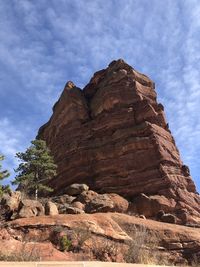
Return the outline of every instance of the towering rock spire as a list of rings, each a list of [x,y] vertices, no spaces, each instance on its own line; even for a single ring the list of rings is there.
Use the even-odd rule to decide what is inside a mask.
[[[163,105],[157,103],[154,83],[145,75],[138,72],[121,59],[109,63],[108,68],[96,72],[90,81],[83,90],[76,87],[72,82],[68,82],[60,98],[54,107],[51,119],[39,130],[39,137],[45,139],[53,154],[58,165],[58,176],[50,183],[55,189],[55,193],[62,193],[65,187],[72,183],[86,183],[92,188],[100,192],[114,192],[122,195],[136,203],[139,197],[142,201],[141,193],[147,195],[150,202],[162,207],[166,207],[166,211],[173,211],[183,222],[188,215],[198,221],[200,209],[200,198],[196,191],[195,186],[190,175],[188,167],[183,164],[165,118]],[[135,208],[139,210],[140,206]]]

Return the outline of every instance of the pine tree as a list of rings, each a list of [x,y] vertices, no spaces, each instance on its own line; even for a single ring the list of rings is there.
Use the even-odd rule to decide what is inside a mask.
[[[0,181],[8,177],[9,177],[10,174],[9,173],[7,170],[1,170],[2,168],[1,160],[2,161],[4,160],[4,156],[2,155],[0,155]],[[4,192],[8,192],[10,189],[8,185],[0,185],[0,195],[1,197]]]
[[[42,140],[34,140],[30,143],[33,144],[24,152],[20,152],[15,155],[21,162],[15,172],[18,173],[15,178],[15,180],[11,183],[20,186],[18,187],[25,191],[29,194],[35,194],[36,200],[38,196],[38,192],[45,191],[50,192],[54,190],[51,187],[47,186],[47,181],[53,178],[56,174],[56,170],[57,166],[54,162],[53,158],[50,154],[50,150],[46,147],[46,142]]]

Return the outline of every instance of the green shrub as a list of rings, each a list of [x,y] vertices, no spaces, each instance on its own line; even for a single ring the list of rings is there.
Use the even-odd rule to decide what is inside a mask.
[[[60,240],[60,250],[63,251],[68,251],[72,248],[72,244],[71,240],[68,239],[67,236],[62,236]]]

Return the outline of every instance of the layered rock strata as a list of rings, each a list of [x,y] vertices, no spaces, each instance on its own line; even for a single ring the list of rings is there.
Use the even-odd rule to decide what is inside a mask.
[[[67,186],[73,183],[86,183],[94,190],[98,192],[114,192],[134,201],[143,193],[149,197],[164,199],[167,207],[172,209],[182,220],[188,216],[193,215],[193,221],[198,221],[200,210],[200,198],[196,191],[195,186],[190,175],[188,167],[183,164],[165,118],[163,105],[157,103],[154,82],[147,77],[137,71],[120,59],[112,62],[106,69],[96,72],[90,81],[82,91],[71,82],[67,83],[58,101],[53,108],[53,114],[48,123],[40,128],[38,137],[45,140],[51,150],[58,168],[58,176],[49,183],[55,190],[55,194],[62,193]]]
[[[25,218],[12,221],[5,224],[3,230],[0,226],[0,251],[1,259],[20,260],[38,261],[41,260],[77,260],[81,261],[86,260],[111,261],[124,262],[128,260],[128,262],[135,262],[130,260],[132,255],[137,255],[138,247],[143,245],[149,253],[148,262],[141,263],[151,263],[163,265],[185,265],[192,264],[198,266],[200,258],[200,233],[199,229],[191,228],[185,226],[175,225],[136,218],[137,217],[116,213],[95,213],[97,214],[60,215]],[[64,234],[72,243],[72,248],[68,251],[63,252],[60,248],[58,242]],[[75,243],[79,239],[85,242]],[[129,247],[133,249],[130,255]],[[85,235],[86,228],[89,234]],[[136,235],[137,230],[141,235]],[[138,241],[137,245],[133,246]]]

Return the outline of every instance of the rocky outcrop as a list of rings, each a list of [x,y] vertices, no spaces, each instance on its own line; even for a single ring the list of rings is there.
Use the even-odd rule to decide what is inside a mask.
[[[128,258],[130,263],[131,256],[137,254],[137,245],[145,247],[145,254],[149,251],[151,256],[155,256],[153,263],[167,265],[186,265],[199,256],[200,246],[200,233],[199,229],[148,220],[146,220],[123,214],[115,213],[98,213],[94,214],[60,215],[34,217],[19,219],[9,222],[4,225],[4,229],[0,229],[0,254],[3,259],[2,254],[7,256],[10,255],[13,262],[13,256],[17,252],[15,260],[19,259],[19,256],[25,256],[33,261],[53,259],[51,260],[96,260],[125,262]],[[59,242],[65,235],[70,242],[70,245],[64,253],[60,248]],[[134,250],[132,255],[128,254],[130,244]],[[153,259],[149,257],[148,262]],[[135,234],[140,232],[140,235]]]
[[[89,187],[85,184],[72,184],[67,188],[67,192],[73,196],[66,194],[54,197],[48,198],[42,198],[38,200],[23,198],[19,192],[11,192],[10,195],[4,194],[0,203],[0,211],[4,211],[0,215],[0,221],[4,222],[9,220],[13,220],[19,218],[27,218],[45,215],[72,214],[92,213],[103,212],[120,212],[124,213],[128,210],[129,202],[124,198],[118,195],[113,193],[108,194],[99,194],[89,189]],[[17,197],[20,196],[20,199]],[[18,201],[17,203],[16,198]]]
[[[140,73],[121,60],[111,62],[107,69],[96,72],[86,87],[82,90],[78,88],[71,82],[67,83],[58,101],[53,108],[53,114],[48,123],[40,128],[38,137],[45,140],[51,150],[58,168],[58,176],[50,182],[55,194],[61,194],[71,183],[87,183],[92,190],[103,193],[117,193],[127,198],[137,205],[136,209],[140,209],[140,213],[149,213],[146,208],[142,211],[136,202],[141,192],[150,198],[149,202],[143,199],[145,203],[143,207],[148,207],[152,205],[150,217],[155,215],[155,206],[160,206],[167,213],[169,208],[179,219],[183,223],[199,223],[200,213],[200,198],[196,191],[195,186],[190,175],[188,167],[183,164],[165,118],[163,105],[157,102],[154,82],[150,80],[147,76]]]

